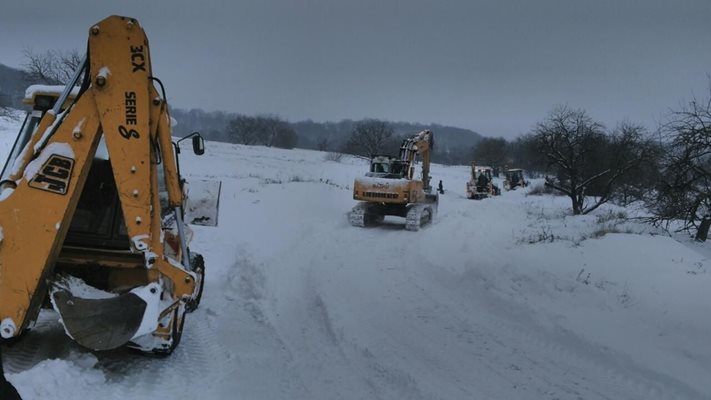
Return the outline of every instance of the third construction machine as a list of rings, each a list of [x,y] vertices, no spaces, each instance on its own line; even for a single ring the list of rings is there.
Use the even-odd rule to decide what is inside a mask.
[[[519,187],[524,187],[528,186],[528,182],[526,180],[524,176],[524,170],[516,168],[514,169],[507,169],[505,172],[505,178],[503,186],[505,190],[514,190]]]
[[[4,339],[14,339],[33,326],[42,306],[54,307],[67,334],[78,343],[93,350],[106,350],[126,346],[152,353],[169,354],[179,343],[186,314],[197,307],[202,292],[204,264],[200,255],[188,250],[189,232],[184,222],[185,193],[176,158],[178,147],[171,138],[171,120],[163,86],[152,72],[147,37],[138,22],[132,18],[112,16],[89,28],[88,53],[68,85],[59,91],[50,87],[35,87],[26,94],[33,107],[22,128],[2,174],[0,198],[0,336]],[[204,152],[202,138],[196,133],[192,142],[197,155]]]
[[[363,177],[355,179],[353,190],[353,198],[360,202],[349,212],[349,220],[352,225],[362,227],[369,224],[382,222],[386,215],[398,216],[406,218],[406,230],[417,231],[423,225],[431,222],[437,210],[438,202],[438,194],[434,193],[430,184],[430,157],[433,146],[433,135],[431,131],[425,130],[403,141],[398,157],[384,156],[373,156],[370,163],[370,171]],[[416,165],[418,154],[422,159],[421,177],[416,177]]]

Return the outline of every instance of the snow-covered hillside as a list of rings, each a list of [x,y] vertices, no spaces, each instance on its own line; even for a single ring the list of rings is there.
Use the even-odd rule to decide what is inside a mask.
[[[622,220],[627,211],[610,205],[589,216],[567,216],[567,199],[549,196],[527,196],[524,191],[506,192],[501,197],[474,202],[463,197],[469,168],[434,165],[434,181],[443,180],[445,189],[434,224],[417,232],[405,231],[402,221],[394,217],[378,228],[351,228],[345,215],[354,203],[349,186],[366,171],[364,160],[326,161],[322,152],[208,143],[205,156],[181,155],[181,169],[189,179],[218,179],[223,182],[219,227],[195,227],[193,249],[206,255],[207,277],[202,306],[187,318],[181,345],[170,358],[157,359],[126,351],[91,353],[72,343],[64,334],[55,314],[46,311],[35,329],[24,340],[4,351],[7,375],[26,399],[483,399],[711,399],[711,290],[710,261],[702,255],[708,248],[670,238],[646,226]],[[0,121],[1,142],[11,142],[20,123]]]

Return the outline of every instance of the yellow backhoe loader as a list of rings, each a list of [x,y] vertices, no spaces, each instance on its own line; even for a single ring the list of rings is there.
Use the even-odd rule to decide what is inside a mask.
[[[468,199],[482,199],[501,194],[499,187],[493,183],[493,171],[491,167],[485,166],[477,166],[472,162],[471,171],[471,176],[470,180],[466,185],[466,193]]]
[[[517,169],[507,169],[505,172],[504,189],[508,191],[510,190],[514,190],[519,187],[527,187],[528,183],[524,176],[524,170],[516,168]]]
[[[422,225],[431,222],[437,210],[438,202],[438,193],[433,193],[430,183],[430,155],[433,145],[433,133],[427,130],[419,133],[411,138],[404,140],[400,150],[399,157],[383,156],[372,157],[370,164],[370,171],[363,177],[354,179],[353,199],[361,201],[349,212],[349,220],[352,225],[361,227],[382,222],[385,215],[392,215],[406,218],[406,229],[412,231],[418,231]],[[415,177],[415,169],[418,155],[422,156],[422,170],[420,180]]]
[[[2,173],[0,205],[0,336],[6,340],[16,338],[33,326],[43,305],[52,307],[58,312],[67,335],[81,345],[94,350],[106,350],[126,346],[153,353],[170,354],[179,343],[187,313],[195,309],[200,301],[204,279],[204,262],[199,254],[189,252],[188,244],[191,233],[183,221],[186,189],[179,174],[178,145],[172,142],[170,117],[163,84],[153,75],[148,40],[136,19],[111,15],[89,29],[88,52],[71,81],[60,91],[52,87],[31,87],[26,97],[32,106]],[[204,153],[204,142],[198,133],[191,135],[195,154]]]

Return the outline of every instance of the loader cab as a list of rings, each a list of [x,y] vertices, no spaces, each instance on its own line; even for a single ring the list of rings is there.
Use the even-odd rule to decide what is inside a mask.
[[[95,154],[95,156],[65,240],[65,245],[72,246],[85,246],[119,250],[129,249],[129,240],[110,161],[103,137]]]
[[[73,247],[88,247],[118,250],[128,250],[130,245],[107,149],[103,136],[97,148],[90,170],[67,234],[63,245]],[[64,87],[56,86],[35,85],[27,89],[24,102],[32,106],[32,111],[30,111],[3,173],[3,180],[10,172],[8,166],[20,153],[30,139],[43,115],[54,106]],[[72,93],[63,106],[61,112],[72,103],[78,94],[78,87]]]
[[[87,180],[80,198],[65,241],[65,245],[99,247],[109,249],[124,250],[130,247],[126,226],[107,148],[103,136],[99,143]],[[157,169],[158,194],[160,205],[161,221],[175,211],[170,207],[168,189],[166,185],[163,169],[160,165]],[[198,133],[199,140],[192,140],[195,153],[200,155],[198,147],[205,148],[201,138]],[[179,156],[179,147],[176,146],[176,162]]]
[[[99,143],[85,184],[79,200],[64,243],[64,246],[113,250],[129,250],[130,243],[108,152],[103,135]],[[2,171],[2,180],[6,180],[12,173],[14,163],[32,137],[45,113],[53,108],[65,86],[34,85],[27,89],[24,102],[33,108],[27,113],[24,123]],[[158,188],[162,217],[173,211],[168,204],[168,193],[163,174],[163,168],[158,167]],[[199,133],[195,132],[183,139],[192,138],[193,152],[199,156],[204,153],[204,142]],[[78,94],[78,87],[70,95],[61,109],[60,114],[73,102]],[[176,162],[180,154],[179,141],[175,143]]]
[[[475,180],[478,180],[483,174],[489,182],[491,182],[493,177],[492,170],[490,167],[478,166],[474,168],[474,172],[473,176]]]
[[[63,245],[73,247],[89,247],[116,250],[128,250],[130,245],[107,148],[103,136],[97,148],[90,170]],[[12,172],[12,166],[27,144],[36,130],[41,119],[45,113],[53,108],[65,86],[34,85],[28,88],[23,102],[33,107],[27,114],[19,134],[7,159],[2,174],[2,180],[8,179]],[[167,207],[167,189],[161,176],[159,180],[160,197]],[[78,87],[70,95],[60,112],[72,103],[78,94]],[[157,169],[162,173],[162,168]]]

